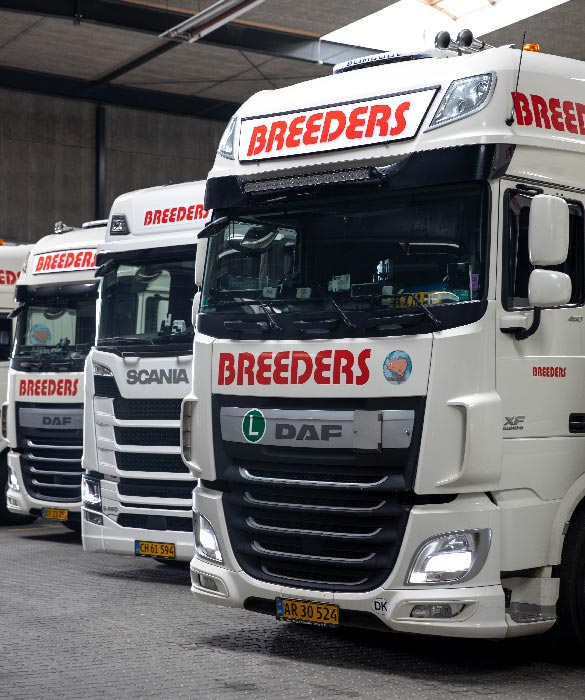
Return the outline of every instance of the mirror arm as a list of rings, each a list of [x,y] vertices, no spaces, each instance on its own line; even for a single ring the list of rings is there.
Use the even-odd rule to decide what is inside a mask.
[[[516,340],[524,340],[535,334],[539,327],[541,319],[541,311],[540,307],[535,307],[533,310],[533,320],[529,328],[526,329],[517,327],[501,328],[501,332],[508,334],[513,334]]]

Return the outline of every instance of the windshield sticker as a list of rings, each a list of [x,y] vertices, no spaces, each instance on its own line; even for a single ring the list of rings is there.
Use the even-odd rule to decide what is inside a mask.
[[[239,146],[239,161],[247,161],[306,154],[371,145],[414,138],[436,93],[437,88],[428,88],[416,92],[387,96],[342,104],[259,117],[242,118]]]
[[[42,324],[36,324],[31,327],[29,335],[30,337],[30,345],[40,345],[45,346],[51,344],[51,331],[46,325]]]
[[[68,272],[80,270],[93,269],[96,267],[96,249],[82,249],[74,251],[59,251],[52,253],[39,254],[34,256],[33,263],[33,274],[49,273],[57,271],[60,272]]]
[[[402,350],[395,350],[388,354],[383,363],[383,373],[386,380],[391,383],[398,384],[405,383],[409,378],[412,372],[412,360],[408,353]]]

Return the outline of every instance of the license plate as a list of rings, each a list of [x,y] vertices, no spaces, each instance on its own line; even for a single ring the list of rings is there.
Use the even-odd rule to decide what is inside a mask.
[[[335,626],[339,625],[339,606],[332,604],[322,603],[307,601],[282,598],[276,598],[276,618],[279,620],[291,621],[322,626]]]
[[[174,559],[176,555],[175,552],[175,543],[166,543],[146,541],[135,541],[135,556],[156,557],[161,558]]]
[[[49,508],[42,508],[42,517],[45,519],[50,519],[62,521],[66,521],[69,517],[69,513],[67,509]]]

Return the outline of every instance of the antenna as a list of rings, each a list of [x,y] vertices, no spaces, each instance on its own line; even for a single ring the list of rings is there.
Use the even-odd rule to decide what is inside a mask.
[[[506,125],[510,126],[515,122],[514,115],[516,106],[518,87],[522,61],[524,50],[526,35],[526,29],[523,34],[522,47],[520,57],[515,88],[513,100],[512,109],[509,117],[505,121]]]

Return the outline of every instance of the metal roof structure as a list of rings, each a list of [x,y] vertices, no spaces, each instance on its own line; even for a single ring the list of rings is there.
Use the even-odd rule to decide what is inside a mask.
[[[0,0],[0,88],[10,88],[98,102],[226,121],[242,102],[259,90],[285,86],[329,73],[333,64],[369,51],[336,45],[321,45],[321,63],[317,63],[320,36],[390,5],[397,0],[362,0],[358,4],[341,0],[270,0],[193,44],[183,44],[158,38],[159,34],[211,4],[210,0]],[[519,43],[527,29],[527,40],[540,42],[543,51],[584,60],[582,0],[572,0],[547,12],[484,37],[491,44]]]

